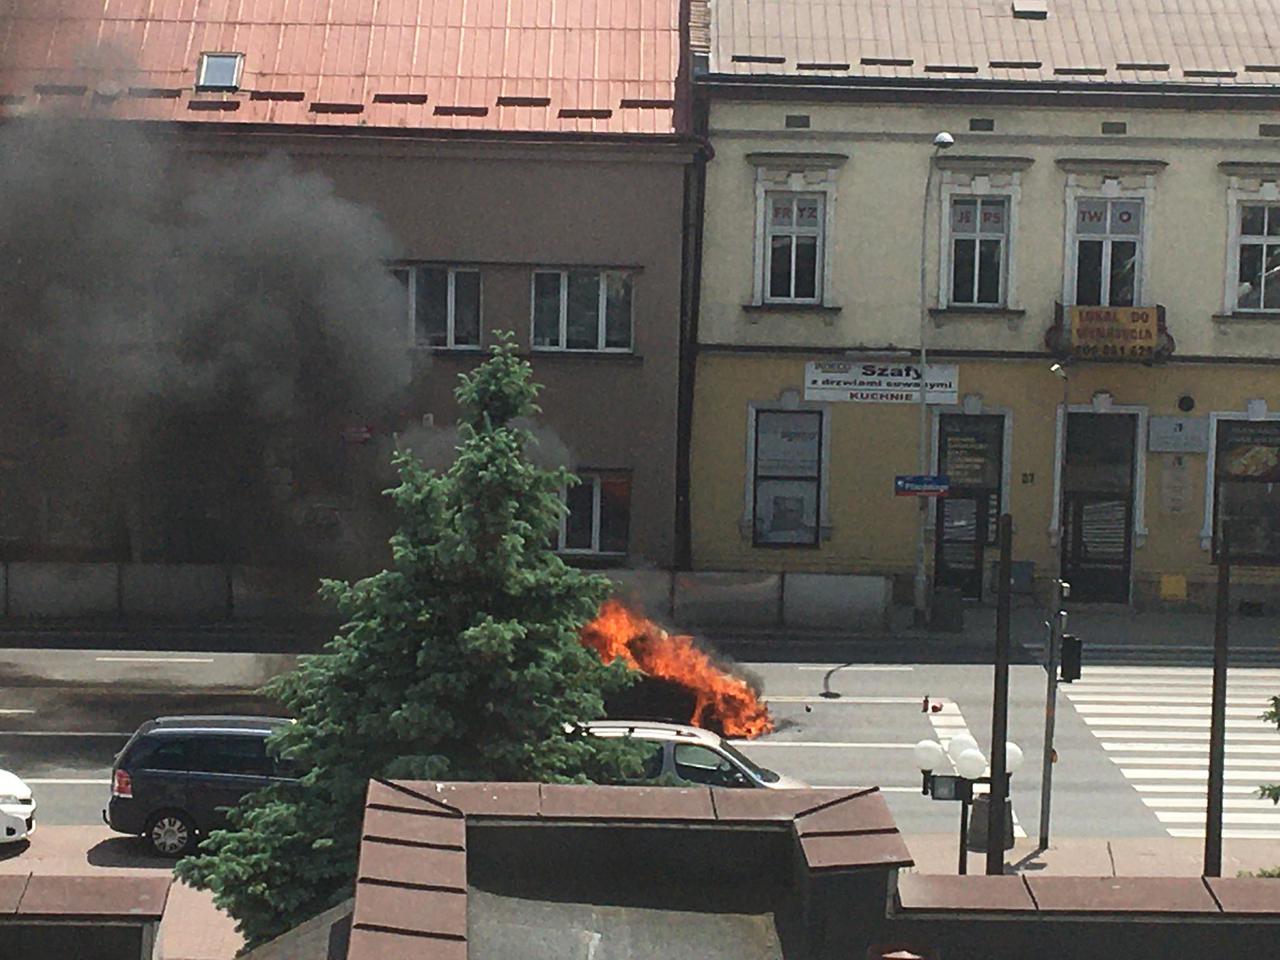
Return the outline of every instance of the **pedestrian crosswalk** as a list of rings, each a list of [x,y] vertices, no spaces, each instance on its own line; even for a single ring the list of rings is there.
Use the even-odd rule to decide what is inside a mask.
[[[1060,688],[1113,762],[1172,837],[1203,837],[1205,822],[1212,670],[1202,668],[1180,667],[1095,666],[1087,669],[1079,681]],[[1260,716],[1280,692],[1280,670],[1238,667],[1228,672],[1224,792],[1223,837],[1280,839],[1280,808],[1257,795],[1259,784],[1280,782],[1280,731]]]

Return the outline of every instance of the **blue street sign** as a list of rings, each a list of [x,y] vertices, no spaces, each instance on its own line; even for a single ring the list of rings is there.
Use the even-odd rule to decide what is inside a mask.
[[[900,475],[895,478],[895,496],[911,496],[946,497],[949,491],[949,477],[945,475]]]

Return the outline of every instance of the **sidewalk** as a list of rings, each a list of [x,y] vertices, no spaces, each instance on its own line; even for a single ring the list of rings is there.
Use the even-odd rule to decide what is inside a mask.
[[[1052,841],[1048,850],[1039,853],[1035,837],[1016,840],[1014,848],[1005,854],[1006,872],[1080,876],[1177,877],[1197,877],[1202,875],[1204,840],[1166,837],[1150,838],[1068,838]],[[1220,874],[1224,877],[1280,866],[1280,840],[1224,839]],[[954,834],[907,835],[904,839],[916,863],[914,871],[923,874],[956,874],[958,867],[958,836]],[[977,874],[985,872],[985,853],[969,853],[968,873]]]
[[[27,847],[0,847],[0,875],[32,873],[67,876],[144,875],[170,876],[172,862],[149,857],[139,840],[114,833],[103,826],[50,826],[40,825]],[[244,942],[235,930],[233,921],[214,906],[211,895],[175,882],[171,887],[160,930],[161,960],[232,960]]]

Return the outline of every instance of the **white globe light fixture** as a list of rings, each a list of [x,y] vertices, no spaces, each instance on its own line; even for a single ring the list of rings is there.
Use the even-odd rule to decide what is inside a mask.
[[[970,749],[963,752],[955,761],[956,769],[960,776],[971,781],[983,776],[987,768],[987,760],[978,749]]]
[[[1006,772],[1013,775],[1021,766],[1024,759],[1024,755],[1022,750],[1016,743],[1010,742],[1005,742]]]
[[[962,733],[953,737],[949,742],[947,747],[947,751],[954,764],[962,754],[970,750],[979,750],[979,746],[976,740],[972,736],[967,733]]]
[[[945,751],[937,741],[925,739],[920,741],[914,746],[913,751],[917,766],[922,771],[928,774],[944,764],[947,758]]]

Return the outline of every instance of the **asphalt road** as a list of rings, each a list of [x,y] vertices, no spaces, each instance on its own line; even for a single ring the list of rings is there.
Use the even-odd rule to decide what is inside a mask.
[[[37,793],[39,823],[55,824],[97,823],[108,795],[111,760],[137,725],[153,716],[178,713],[279,713],[275,706],[251,692],[270,674],[287,666],[288,658],[246,654],[0,650],[0,765],[29,780]],[[903,833],[951,833],[958,824],[959,806],[922,797],[911,749],[920,738],[945,739],[966,728],[982,744],[989,743],[992,678],[990,667],[967,664],[853,663],[774,663],[743,664],[760,677],[778,729],[761,739],[738,745],[758,762],[816,785],[879,785]],[[1060,689],[1051,829],[1054,837],[1144,837],[1193,835],[1202,817],[1209,672],[1196,668],[1088,666],[1081,682]],[[1229,724],[1227,835],[1280,838],[1280,811],[1252,796],[1258,783],[1280,781],[1280,733],[1257,718],[1271,691],[1280,692],[1280,670],[1241,668],[1231,671]],[[1013,807],[1020,829],[1038,835],[1045,674],[1039,666],[1020,664],[1011,669],[1009,731],[1026,756],[1013,781]],[[925,697],[938,709],[921,710]]]

